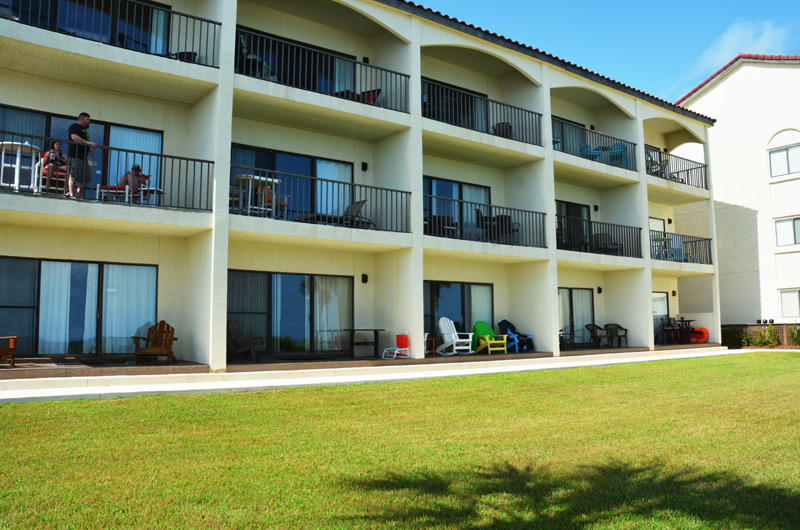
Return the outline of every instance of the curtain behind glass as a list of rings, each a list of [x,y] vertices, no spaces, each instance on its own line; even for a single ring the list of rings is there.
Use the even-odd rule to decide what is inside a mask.
[[[318,179],[326,179],[326,181],[316,181],[316,209],[317,213],[341,215],[352,201],[352,190],[353,170],[352,165],[328,160],[316,159],[316,175]]]
[[[160,157],[148,155],[141,153],[161,153],[162,139],[163,133],[119,126],[110,126],[109,133],[109,146],[113,148],[120,148],[139,152],[133,153],[110,150],[108,164],[109,172],[108,185],[115,185],[121,175],[130,170],[134,164],[141,165],[142,175],[151,175],[150,186],[160,188]]]
[[[320,351],[344,351],[349,350],[349,332],[345,331],[352,328],[353,296],[353,279],[344,277],[314,276],[315,318],[316,349]]]
[[[654,329],[658,329],[662,324],[661,318],[668,318],[668,306],[667,293],[663,293],[653,292],[653,319]]]
[[[467,285],[468,293],[467,299],[470,305],[467,309],[468,329],[471,330],[476,321],[482,321],[493,327],[492,302],[492,287],[487,285]]]
[[[157,271],[156,267],[150,266],[115,265],[104,265],[103,289],[102,353],[132,353],[134,348],[131,336],[146,336],[147,331],[156,321],[156,293]]]
[[[0,141],[5,142],[28,143],[42,149],[46,149],[41,139],[31,136],[45,136],[46,118],[43,114],[8,108],[0,106],[0,130],[15,134],[0,134]],[[17,151],[9,146],[5,153],[5,159],[1,168],[0,183],[13,185]],[[36,164],[37,160],[33,160],[31,154],[21,154],[21,167],[30,167]],[[20,171],[20,186],[31,186],[30,180],[31,176],[30,171]]]
[[[96,351],[96,329],[98,265],[94,264],[43,261],[41,265],[39,333],[39,355],[92,353]]]
[[[477,216],[476,209],[480,208],[481,214],[488,217],[492,214],[488,206],[490,201],[489,196],[489,188],[467,184],[461,185],[463,200],[469,203],[475,203],[487,206],[476,207],[472,204],[465,204],[465,208],[463,226],[465,239],[472,240],[480,240],[480,235],[476,224]]]
[[[270,302],[268,292],[269,274],[262,272],[228,271],[228,319],[238,321],[245,337],[266,337],[268,333],[268,314]]]
[[[559,327],[564,333],[568,333],[572,331],[570,327],[570,298],[568,289],[558,288],[559,301],[558,299],[559,307]]]
[[[355,64],[351,61],[338,58],[334,58],[334,74],[335,80],[334,87],[334,91],[352,90],[356,90],[355,83]]]
[[[591,337],[584,325],[593,323],[592,290],[586,289],[572,289],[573,313],[573,320],[575,328],[575,343],[587,343],[591,341]]]

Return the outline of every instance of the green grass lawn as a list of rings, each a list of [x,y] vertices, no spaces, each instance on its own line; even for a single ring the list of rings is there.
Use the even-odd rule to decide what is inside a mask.
[[[800,352],[757,352],[740,355],[613,366],[381,384],[292,389],[274,391],[0,405],[0,528],[449,528],[778,529],[800,528]]]

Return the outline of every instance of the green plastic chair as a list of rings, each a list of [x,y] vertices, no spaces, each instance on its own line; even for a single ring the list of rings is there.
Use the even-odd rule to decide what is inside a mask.
[[[500,352],[507,353],[507,335],[496,335],[490,325],[482,321],[476,321],[473,327],[473,332],[472,347],[475,353],[479,353],[486,348],[489,354],[496,352]]]

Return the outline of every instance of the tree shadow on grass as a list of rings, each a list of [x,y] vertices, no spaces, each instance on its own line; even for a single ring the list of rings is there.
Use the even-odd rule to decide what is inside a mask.
[[[620,462],[606,465],[585,467],[570,475],[558,474],[539,468],[520,468],[510,465],[498,466],[482,471],[455,472],[444,476],[430,473],[391,474],[383,478],[350,482],[351,486],[361,491],[385,492],[389,496],[378,496],[372,509],[365,505],[366,513],[353,519],[389,526],[425,528],[443,527],[508,529],[531,528],[543,529],[560,528],[580,529],[612,526],[616,528],[738,528],[800,529],[800,495],[787,489],[752,483],[730,472],[705,473],[690,468],[677,472],[666,470],[661,465],[631,466]]]

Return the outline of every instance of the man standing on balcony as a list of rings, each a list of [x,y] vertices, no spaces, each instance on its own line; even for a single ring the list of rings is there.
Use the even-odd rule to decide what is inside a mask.
[[[70,169],[69,184],[69,197],[73,199],[80,198],[84,190],[85,185],[91,174],[91,169],[86,158],[90,153],[89,149],[81,144],[85,144],[96,148],[96,143],[90,141],[87,129],[89,128],[91,120],[88,113],[83,112],[69,128],[68,133],[71,141],[68,147],[68,165]]]

